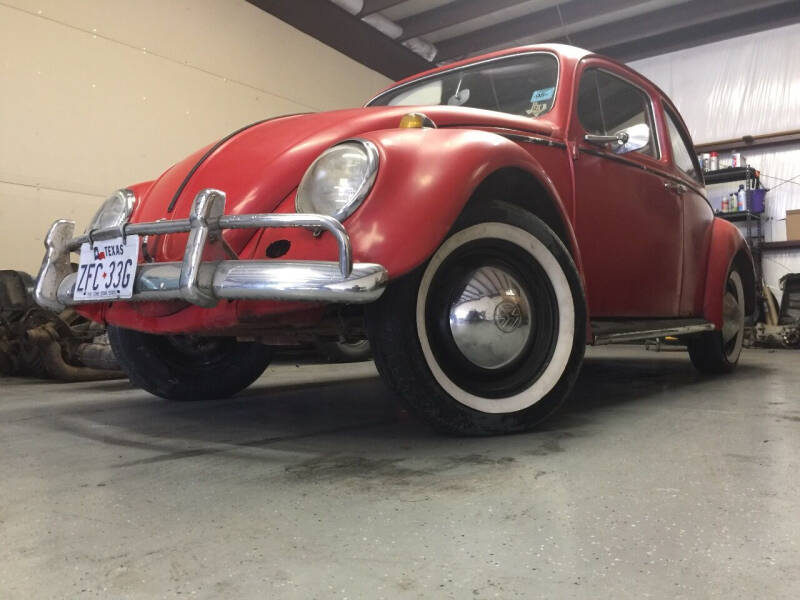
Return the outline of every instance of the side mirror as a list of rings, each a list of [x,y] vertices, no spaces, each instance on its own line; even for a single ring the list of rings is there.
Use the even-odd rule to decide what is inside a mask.
[[[624,154],[641,149],[648,145],[650,138],[650,129],[647,124],[641,123],[622,130],[613,135],[604,136],[602,135],[586,134],[584,139],[588,142],[597,145],[604,146],[608,144],[613,144],[612,151],[617,154]]]
[[[624,154],[645,148],[649,144],[650,138],[650,129],[647,124],[641,123],[620,131],[617,135],[623,135],[627,137],[618,148],[613,151],[618,154]]]

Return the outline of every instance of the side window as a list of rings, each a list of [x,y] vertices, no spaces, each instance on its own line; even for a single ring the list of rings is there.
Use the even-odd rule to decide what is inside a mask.
[[[655,139],[651,103],[648,95],[642,90],[620,78],[598,69],[587,69],[582,76],[578,93],[578,119],[586,132],[599,135],[613,135],[623,129],[640,124],[646,124],[651,132],[649,144],[637,152],[658,158],[658,149]]]
[[[699,174],[692,153],[689,149],[691,146],[688,142],[688,136],[681,133],[681,129],[677,124],[677,119],[672,115],[671,111],[665,108],[666,119],[669,135],[673,161],[677,167],[691,177],[699,181]]]

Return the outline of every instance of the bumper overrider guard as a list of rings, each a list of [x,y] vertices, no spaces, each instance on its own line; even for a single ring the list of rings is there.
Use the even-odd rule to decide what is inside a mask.
[[[353,263],[349,236],[341,223],[332,217],[315,214],[270,214],[224,215],[225,192],[207,188],[196,195],[188,219],[142,223],[126,223],[119,227],[95,230],[73,239],[74,221],[58,220],[51,227],[45,239],[46,252],[35,287],[35,299],[40,306],[57,311],[76,304],[128,301],[155,301],[179,299],[204,307],[213,307],[221,299],[262,300],[300,300],[339,303],[368,303],[380,297],[388,280],[386,268],[374,263]],[[182,262],[142,263],[137,267],[132,299],[73,300],[77,275],[71,268],[70,253],[79,250],[83,243],[133,235],[160,235],[189,232],[185,253]],[[203,262],[202,257],[207,244],[220,243],[223,229],[297,228],[329,232],[338,242],[338,261],[227,260]]]

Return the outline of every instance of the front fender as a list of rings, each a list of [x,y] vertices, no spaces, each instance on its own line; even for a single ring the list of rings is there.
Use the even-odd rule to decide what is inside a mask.
[[[481,182],[492,173],[502,168],[517,168],[527,172],[537,179],[553,202],[561,217],[575,263],[580,265],[576,240],[559,194],[544,168],[532,157],[515,143],[499,135],[485,131],[461,129],[397,129],[372,132],[361,136],[375,143],[380,153],[380,168],[374,187],[366,201],[345,223],[353,245],[354,255],[360,260],[379,263],[386,267],[392,279],[412,270],[427,260],[439,245]]]
[[[729,271],[736,257],[741,253],[745,258],[737,262],[737,267],[745,272],[741,273],[745,289],[747,313],[751,315],[755,305],[755,270],[752,256],[745,240],[739,229],[724,219],[714,218],[712,226],[712,232],[707,269],[704,299],[704,317],[715,325],[718,329],[722,329],[722,303]]]

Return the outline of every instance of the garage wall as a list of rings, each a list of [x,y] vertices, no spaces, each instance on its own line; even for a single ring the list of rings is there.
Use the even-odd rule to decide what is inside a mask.
[[[756,135],[800,128],[800,23],[632,62],[631,66],[658,84],[670,97],[680,110],[690,129],[695,143],[701,144],[739,137],[745,134]]]
[[[358,106],[390,81],[242,0],[0,0],[0,268],[22,269],[36,274],[43,253],[42,240],[51,222],[58,217],[75,218],[81,231],[103,198],[116,188],[153,178],[187,154],[248,123],[274,115]]]
[[[793,25],[632,62],[631,66],[658,84],[673,100],[682,114],[696,143],[707,143],[749,135],[767,134],[800,129],[800,25]],[[800,144],[741,150],[749,163],[762,172],[762,184],[771,189],[767,196],[764,226],[766,241],[786,240],[786,210],[800,209]],[[780,299],[779,278],[789,272],[800,272],[800,250],[764,252],[762,265],[766,282]],[[738,184],[710,186],[708,193],[719,197],[737,189]]]

